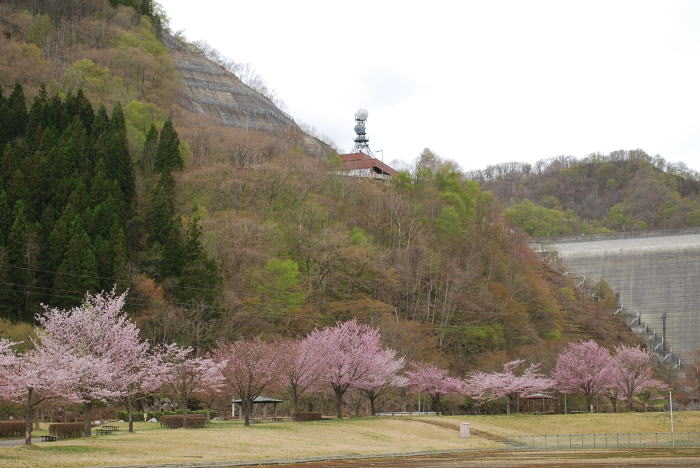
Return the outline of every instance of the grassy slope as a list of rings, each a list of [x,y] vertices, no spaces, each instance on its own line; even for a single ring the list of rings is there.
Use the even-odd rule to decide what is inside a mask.
[[[214,422],[210,428],[195,430],[165,430],[155,424],[138,423],[134,434],[125,433],[126,425],[121,424],[121,431],[112,435],[39,444],[33,447],[0,448],[0,466],[7,467],[52,466],[62,467],[241,460],[389,453],[440,450],[500,448],[500,443],[480,437],[460,439],[456,429],[460,422],[469,421],[474,429],[504,436],[518,434],[661,432],[669,430],[668,414],[660,413],[621,413],[614,414],[533,416],[529,415],[491,416],[465,416],[407,419],[371,419],[333,420],[300,424],[285,423],[265,424],[245,428],[238,422]],[[676,431],[700,431],[700,412],[677,413]],[[446,428],[450,423],[454,423],[454,429]],[[440,426],[424,422],[440,422]]]

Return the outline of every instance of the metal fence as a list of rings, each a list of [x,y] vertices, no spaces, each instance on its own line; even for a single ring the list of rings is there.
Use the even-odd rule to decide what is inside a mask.
[[[601,434],[556,434],[534,435],[521,435],[509,436],[508,445],[515,449],[587,449],[649,447],[693,447],[700,446],[700,433],[696,432],[657,432],[655,433],[623,433]]]

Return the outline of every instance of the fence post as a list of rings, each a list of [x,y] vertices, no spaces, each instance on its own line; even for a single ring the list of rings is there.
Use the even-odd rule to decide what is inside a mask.
[[[572,436],[573,435],[569,434],[570,442],[570,447],[568,448],[572,448]]]

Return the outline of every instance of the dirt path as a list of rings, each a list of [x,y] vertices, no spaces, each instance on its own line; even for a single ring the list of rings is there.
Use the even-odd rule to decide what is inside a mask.
[[[470,427],[470,434],[478,437],[483,438],[497,442],[507,444],[511,443],[511,441],[504,437]],[[454,430],[459,431],[460,429],[457,424],[445,421],[439,421],[419,419],[411,420],[412,421],[420,422]]]
[[[365,467],[388,468],[416,468],[420,467],[453,468],[485,467],[494,468],[551,468],[558,467],[567,468],[582,467],[609,468],[623,466],[629,468],[666,467],[666,468],[693,467],[700,467],[700,450],[696,449],[669,450],[665,449],[653,450],[634,450],[598,451],[534,452],[505,451],[501,450],[455,453],[405,457],[345,460],[292,464],[284,465],[293,468],[344,468]]]

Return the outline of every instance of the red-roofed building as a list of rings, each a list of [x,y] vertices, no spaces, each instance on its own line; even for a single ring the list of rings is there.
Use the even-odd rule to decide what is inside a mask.
[[[344,173],[350,176],[373,178],[386,179],[397,174],[397,171],[385,164],[381,161],[364,153],[359,152],[355,153],[340,155],[344,168]]]

